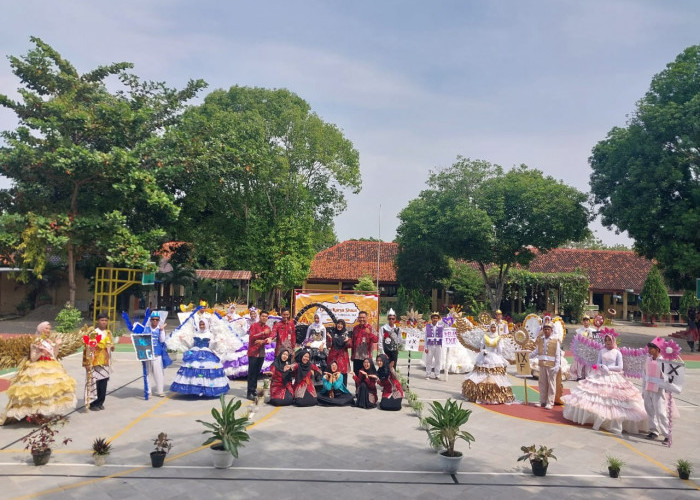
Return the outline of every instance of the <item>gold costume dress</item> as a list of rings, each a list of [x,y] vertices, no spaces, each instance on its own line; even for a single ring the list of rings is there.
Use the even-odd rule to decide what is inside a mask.
[[[487,404],[495,404],[512,403],[514,399],[510,383],[506,374],[506,369],[509,364],[508,360],[503,356],[500,343],[501,337],[494,332],[489,332],[483,336],[481,350],[476,358],[474,370],[466,376],[462,386],[463,397],[469,401]]]

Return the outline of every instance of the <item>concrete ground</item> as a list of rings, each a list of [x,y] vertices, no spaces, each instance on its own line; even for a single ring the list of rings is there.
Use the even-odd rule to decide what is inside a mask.
[[[170,500],[192,498],[388,498],[532,498],[546,494],[559,498],[656,498],[673,499],[700,498],[697,469],[689,481],[678,480],[673,463],[679,458],[690,459],[700,470],[700,369],[687,369],[683,393],[676,398],[681,416],[673,421],[673,443],[670,448],[636,435],[616,436],[587,427],[549,423],[501,414],[473,403],[463,403],[474,412],[465,428],[477,438],[470,448],[462,441],[456,447],[466,455],[456,475],[441,473],[437,455],[429,449],[424,431],[418,429],[418,419],[407,406],[398,413],[350,408],[275,408],[261,404],[249,429],[251,438],[230,470],[212,469],[208,449],[201,447],[203,426],[195,419],[210,420],[210,410],[219,400],[186,399],[169,392],[167,397],[144,400],[140,364],[130,352],[117,352],[104,411],[88,412],[79,406],[59,436],[73,438],[72,444],[56,449],[47,466],[34,467],[20,440],[32,429],[27,423],[0,427],[0,499],[39,498],[56,499],[85,498],[166,498]],[[425,380],[423,368],[413,360],[410,386],[425,403],[459,397],[463,375],[449,375],[449,382]],[[551,462],[546,478],[534,478],[527,462],[516,462],[521,446],[535,443],[553,447],[558,460]],[[154,437],[163,430],[175,443],[163,469],[151,469],[149,455]],[[104,467],[93,466],[90,446],[95,437],[109,437],[114,448]],[[607,477],[605,455],[613,455],[625,461],[620,480]],[[62,361],[81,387],[85,379],[78,354]],[[229,394],[240,398],[245,395],[245,381],[233,381]],[[646,333],[624,332],[643,344]],[[166,369],[166,382],[173,379],[177,366]],[[0,405],[4,407],[8,398],[0,392]],[[522,385],[522,380],[512,377],[513,386]],[[406,374],[406,359],[399,366]],[[654,329],[650,339],[663,330]]]

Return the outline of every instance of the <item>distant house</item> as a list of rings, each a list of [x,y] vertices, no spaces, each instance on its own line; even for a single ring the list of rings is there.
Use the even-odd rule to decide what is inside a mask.
[[[548,273],[574,272],[577,268],[586,273],[590,282],[588,303],[602,311],[615,308],[617,318],[629,318],[638,311],[638,298],[645,280],[653,262],[630,251],[567,249],[561,248],[538,254],[528,268],[531,272]],[[376,279],[378,269],[380,291],[383,297],[394,301],[398,287],[394,262],[398,249],[397,243],[348,240],[318,253],[312,262],[309,274],[303,286],[308,290],[351,290],[361,276],[368,275]],[[438,308],[444,300],[444,291],[433,290],[433,308]],[[512,312],[518,309],[518,304],[512,302],[509,297],[504,297],[504,303],[509,305]],[[671,293],[672,299],[679,294]],[[379,253],[379,269],[377,262]]]

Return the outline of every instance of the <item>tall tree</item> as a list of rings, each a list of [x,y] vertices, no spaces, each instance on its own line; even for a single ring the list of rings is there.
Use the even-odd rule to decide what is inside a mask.
[[[506,172],[499,166],[487,162],[459,157],[451,167],[431,174],[428,181],[428,187],[399,214],[400,224],[397,230],[399,276],[414,274],[414,279],[420,279],[424,268],[434,268],[447,257],[477,262],[485,286],[485,290],[493,311],[500,306],[508,270],[515,264],[526,266],[535,256],[534,250],[547,251],[569,240],[583,239],[588,233],[587,225],[589,214],[586,204],[586,195],[558,181],[524,165]],[[421,262],[416,259],[412,268],[404,267],[408,256],[418,257],[421,251],[432,262]],[[437,280],[449,276],[448,268],[438,270],[442,274]],[[489,268],[494,276],[493,280],[489,280]],[[436,275],[428,275],[432,283]]]
[[[159,154],[169,166],[159,172],[166,189],[175,196],[181,211],[176,230],[178,238],[194,242],[200,264],[249,269],[258,275],[253,285],[262,291],[287,290],[300,283],[307,276],[311,260],[318,251],[335,241],[332,218],[346,208],[345,189],[355,193],[360,189],[359,156],[352,144],[335,125],[324,122],[303,99],[289,91],[235,86],[226,91],[218,89],[207,96],[203,104],[185,112],[181,124],[169,130]]]
[[[648,93],[637,103],[637,107],[626,128],[615,127],[594,147],[590,162],[593,171],[590,183],[604,225],[628,232],[635,241],[634,248],[640,254],[657,260],[672,286],[680,288],[692,288],[695,278],[700,276],[700,171],[700,44],[687,48],[663,71],[653,78]]]
[[[161,83],[143,82],[126,71],[133,66],[128,63],[116,63],[81,74],[54,49],[39,39],[31,37],[34,47],[23,57],[9,57],[13,72],[21,82],[19,103],[0,94],[0,104],[16,113],[20,123],[16,130],[2,133],[5,144],[0,150],[1,173],[12,180],[12,187],[0,191],[0,227],[10,232],[0,239],[3,245],[14,244],[12,253],[25,268],[31,267],[39,276],[47,261],[48,253],[64,257],[67,264],[71,306],[75,299],[75,263],[85,255],[96,254],[117,265],[145,266],[163,233],[163,226],[175,220],[178,210],[171,197],[159,187],[153,170],[161,165],[151,165],[141,154],[144,145],[156,140],[156,133],[174,122],[184,103],[205,85],[202,81],[192,81],[181,91],[170,89]],[[122,83],[122,89],[114,93],[109,92],[104,81],[112,76]]]
[[[656,266],[652,266],[643,286],[641,292],[641,299],[640,310],[650,317],[652,324],[656,316],[670,313],[670,299],[659,270]]]

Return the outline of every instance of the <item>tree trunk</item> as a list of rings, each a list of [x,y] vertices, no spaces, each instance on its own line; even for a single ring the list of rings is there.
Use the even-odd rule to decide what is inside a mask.
[[[68,272],[69,292],[69,305],[73,308],[75,305],[75,296],[76,292],[75,273],[75,263],[74,248],[71,242],[68,242],[67,247]]]

